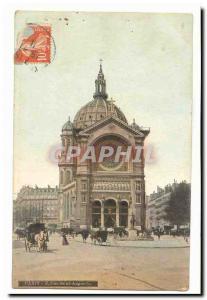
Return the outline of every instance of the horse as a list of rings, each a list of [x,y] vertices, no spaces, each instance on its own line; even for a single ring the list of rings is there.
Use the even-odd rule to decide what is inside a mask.
[[[20,239],[25,237],[25,230],[21,229],[17,229],[16,228],[15,233],[17,236],[17,240],[21,240]]]
[[[36,243],[37,243],[38,248],[38,252],[42,251],[46,251],[47,249],[47,245],[48,237],[47,233],[46,233],[43,231],[42,231],[38,234],[36,234],[34,238]]]
[[[86,243],[86,241],[89,235],[89,231],[87,230],[83,230],[81,233],[83,240],[84,243]]]
[[[105,230],[99,230],[95,232],[91,232],[90,239],[91,237],[91,243],[97,244],[96,243],[97,241],[99,245],[102,245],[102,243],[106,243],[108,234],[109,233]]]
[[[129,233],[128,232],[125,228],[120,227],[116,227],[115,229],[114,227],[114,239],[121,238],[123,238],[128,237]]]
[[[100,232],[98,231],[95,232],[91,232],[90,236],[91,240],[91,245],[92,243],[96,244],[97,241],[99,244],[101,243]]]
[[[26,251],[28,250],[30,252],[31,247],[34,246],[35,242],[35,235],[34,233],[30,233],[26,231],[25,236],[25,245]]]

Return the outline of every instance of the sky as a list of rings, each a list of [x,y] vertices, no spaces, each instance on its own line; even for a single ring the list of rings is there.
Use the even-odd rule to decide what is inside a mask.
[[[146,145],[152,145],[155,155],[155,161],[145,165],[146,194],[151,194],[159,184],[161,188],[175,179],[179,181],[184,180],[190,181],[191,175],[191,134],[192,78],[192,28],[193,20],[191,14],[123,13],[29,12],[17,11],[15,18],[15,44],[17,49],[28,22],[51,25],[53,41],[52,46],[52,62],[47,66],[36,64],[37,72],[33,64],[15,64],[14,126],[14,197],[23,185],[53,186],[58,185],[58,167],[52,158],[60,142],[61,128],[68,118],[73,119],[77,111],[84,105],[91,100],[95,89],[94,82],[99,69],[99,60],[103,58],[103,70],[105,77],[108,96],[114,99],[116,104],[124,113],[130,124],[135,118],[137,125],[150,127],[150,133],[146,140]]]

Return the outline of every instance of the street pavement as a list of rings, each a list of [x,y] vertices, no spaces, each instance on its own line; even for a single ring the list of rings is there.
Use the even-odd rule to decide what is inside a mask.
[[[98,289],[115,289],[152,291],[156,290],[172,291],[177,290],[184,291],[188,289],[189,251],[189,244],[186,243],[183,238],[161,237],[161,240],[149,241],[114,241],[112,238],[106,246],[92,245],[89,239],[87,243],[83,243],[80,237],[73,239],[69,239],[69,246],[62,246],[62,239],[58,234],[54,234],[50,238],[48,245],[48,251],[44,253],[39,253],[34,249],[30,253],[25,251],[23,240],[19,241],[13,240],[13,287],[18,287],[18,280],[93,280],[98,281]]]
[[[111,238],[109,235],[106,245],[112,247],[124,247],[133,248],[131,247],[140,248],[183,248],[190,247],[189,241],[187,242],[185,241],[183,237],[177,237],[167,236],[163,235],[159,240],[157,236],[154,236],[154,240],[153,241],[149,240],[142,240],[132,241],[126,240],[114,239],[111,235]],[[81,236],[77,236],[79,237],[76,237],[76,241],[83,242]],[[87,239],[86,243],[91,243],[91,239]]]

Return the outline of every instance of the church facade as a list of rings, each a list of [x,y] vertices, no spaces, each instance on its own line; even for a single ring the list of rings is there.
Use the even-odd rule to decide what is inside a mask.
[[[59,192],[60,214],[60,222],[65,226],[79,226],[82,228],[93,228],[122,226],[128,229],[132,224],[141,229],[145,229],[145,191],[144,156],[141,150],[140,159],[133,159],[130,157],[135,149],[142,149],[146,137],[150,132],[149,128],[140,127],[134,121],[130,126],[125,116],[121,110],[117,107],[112,99],[109,100],[106,91],[106,81],[103,74],[102,65],[100,63],[100,69],[95,84],[95,92],[93,96],[93,100],[89,102],[78,111],[73,121],[68,120],[63,126],[61,135],[62,147],[61,155],[59,157]],[[103,155],[100,160],[100,153]]]

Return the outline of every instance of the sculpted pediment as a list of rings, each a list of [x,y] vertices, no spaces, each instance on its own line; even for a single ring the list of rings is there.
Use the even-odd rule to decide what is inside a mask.
[[[114,116],[108,116],[108,117],[95,123],[83,130],[78,134],[83,135],[89,135],[93,133],[93,132],[97,132],[97,130],[102,130],[110,132],[119,132],[120,130],[123,131],[123,130],[129,134],[131,134],[134,136],[136,136],[144,138],[147,135],[142,132],[138,130],[135,130],[132,128],[127,124],[116,117]]]

